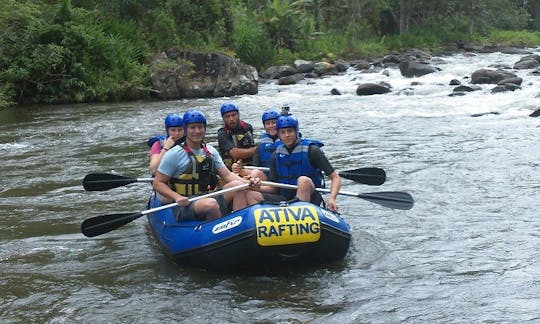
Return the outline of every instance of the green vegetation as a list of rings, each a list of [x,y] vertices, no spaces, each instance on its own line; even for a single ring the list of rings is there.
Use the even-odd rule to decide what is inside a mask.
[[[454,42],[527,46],[540,45],[540,0],[521,1],[517,0],[366,0],[360,1],[338,0],[67,0],[2,0],[0,4],[0,107],[12,104],[111,101],[145,98],[148,88],[149,60],[155,53],[174,47],[227,53],[260,70],[272,65],[291,62],[295,59],[321,60],[367,58],[412,48],[437,51]]]

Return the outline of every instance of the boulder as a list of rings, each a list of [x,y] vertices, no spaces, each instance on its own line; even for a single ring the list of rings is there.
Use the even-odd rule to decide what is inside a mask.
[[[475,89],[469,86],[461,85],[456,87],[453,90],[453,92],[471,92],[475,91]]]
[[[316,62],[314,66],[314,72],[320,75],[332,74],[336,74],[337,72],[336,66],[333,64],[326,62]]]
[[[356,94],[360,96],[379,94],[383,94],[391,92],[390,88],[385,85],[378,84],[372,83],[365,83],[359,85],[356,90]]]
[[[471,78],[471,84],[495,84],[504,79],[518,77],[513,73],[508,71],[500,70],[480,69],[472,73]]]
[[[261,72],[261,77],[265,79],[277,79],[288,76],[298,73],[297,69],[293,66],[289,65],[282,65],[280,66],[274,66],[270,67],[262,73]]]
[[[414,61],[402,61],[399,65],[400,73],[401,71],[402,76],[407,77],[417,77],[438,71],[438,69],[427,64]]]
[[[338,89],[334,88],[331,89],[331,94],[334,95],[341,95],[341,93]]]
[[[154,56],[151,62],[150,80],[153,88],[157,90],[157,96],[162,99],[201,98],[228,96],[247,94],[258,94],[258,77],[257,70],[253,67],[242,63],[226,55],[218,53],[200,52],[177,49],[171,49]]]
[[[299,73],[288,76],[287,76],[280,78],[279,79],[277,84],[280,85],[286,85],[295,84],[299,81],[304,80],[304,75]]]
[[[303,60],[296,60],[295,59],[294,64],[295,69],[296,67],[297,73],[309,73],[313,71],[314,69],[314,65],[312,62]]]
[[[522,84],[523,79],[519,77],[512,77],[510,78],[506,78],[498,82],[497,85],[501,85],[510,84],[518,85],[518,86]]]

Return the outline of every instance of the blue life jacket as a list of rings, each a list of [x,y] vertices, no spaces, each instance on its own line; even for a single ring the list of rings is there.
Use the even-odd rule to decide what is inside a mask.
[[[160,141],[161,143],[162,148],[163,146],[163,144],[167,137],[166,135],[157,135],[148,139],[147,143],[149,147],[152,147],[153,145],[156,141]]]
[[[322,188],[324,183],[321,169],[313,167],[309,161],[308,154],[309,147],[312,145],[316,145],[321,148],[324,144],[319,141],[307,139],[301,139],[294,148],[290,154],[284,144],[282,144],[277,147],[274,154],[275,154],[276,169],[278,176],[278,182],[288,184],[296,185],[298,177],[303,176],[309,177],[313,182],[316,188]],[[288,199],[292,198],[295,192],[287,189],[280,189],[280,193]]]
[[[263,133],[261,136],[261,140],[259,146],[259,158],[260,166],[269,167],[269,162],[272,154],[281,143],[279,138],[274,139],[267,133]]]

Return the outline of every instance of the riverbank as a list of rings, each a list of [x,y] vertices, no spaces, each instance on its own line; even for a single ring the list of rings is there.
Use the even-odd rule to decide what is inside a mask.
[[[257,93],[257,79],[263,83],[278,79],[280,85],[294,84],[306,78],[314,78],[341,73],[350,67],[365,70],[375,67],[383,67],[389,64],[397,64],[404,60],[413,60],[426,63],[434,56],[448,56],[460,53],[468,53],[475,54],[499,52],[509,54],[531,54],[527,50],[528,46],[517,46],[512,43],[483,45],[479,43],[468,43],[457,41],[436,47],[432,50],[426,49],[409,48],[401,51],[392,50],[373,56],[362,56],[351,58],[347,55],[337,58],[330,54],[327,59],[318,62],[299,59],[295,61],[276,66],[272,66],[264,71],[258,71],[248,65],[243,69],[239,70],[239,75],[231,75],[231,65],[243,64],[222,54],[208,53],[210,56],[201,53],[196,57],[222,57],[227,59],[220,59],[210,63],[201,63],[194,60],[191,66],[186,70],[184,60],[175,69],[174,64],[158,61],[152,63],[155,67],[149,66],[149,71],[154,71],[149,75],[153,85],[147,85],[134,91],[129,91],[129,97],[120,97],[115,100],[98,102],[119,102],[171,100],[196,97],[201,98],[208,98]],[[225,71],[227,76],[216,79],[212,76],[209,82],[193,75],[193,68],[199,67],[199,71],[205,72],[208,64],[212,65],[215,69]],[[0,108],[15,106],[23,108],[34,104],[24,103],[17,105],[8,98],[0,96]],[[155,72],[156,67],[165,71],[161,75]],[[76,103],[91,103],[96,101],[78,101]],[[249,83],[243,84],[240,80],[248,80]],[[70,101],[61,101],[61,105]],[[231,83],[236,86],[230,88]]]

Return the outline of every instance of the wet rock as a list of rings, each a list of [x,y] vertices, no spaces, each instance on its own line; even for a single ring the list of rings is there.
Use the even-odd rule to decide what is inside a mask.
[[[540,109],[539,109],[535,111],[528,116],[532,117],[536,117],[540,116]]]
[[[417,62],[413,61],[402,61],[399,65],[400,73],[405,77],[417,77],[431,73],[437,72],[438,69],[427,64]]]
[[[332,89],[331,90],[331,94],[334,95],[341,95],[341,92],[335,88],[334,88]]]
[[[338,73],[335,65],[327,62],[316,62],[314,66],[314,72],[320,75],[325,75]]]
[[[518,86],[522,84],[523,79],[519,77],[514,77],[510,78],[507,78],[502,80],[497,83],[497,85],[501,85],[510,84],[518,85]]]
[[[309,73],[313,71],[314,69],[314,65],[312,62],[303,60],[295,60],[294,63],[294,65],[298,73]]]
[[[517,75],[511,72],[502,70],[480,69],[472,73],[471,78],[471,84],[496,84],[500,81],[504,79],[510,78],[517,77]]]
[[[488,115],[498,115],[501,113],[497,112],[486,112],[484,113],[472,114],[471,117],[478,117]]]
[[[349,67],[349,63],[346,62],[342,60],[336,60],[334,63],[335,67],[338,73],[339,72],[343,72],[347,71],[348,67]]]
[[[356,90],[356,94],[360,96],[372,95],[377,94],[382,94],[391,92],[391,90],[387,86],[379,84],[371,83],[365,83],[359,85]]]
[[[390,54],[391,55],[387,55],[382,58],[381,61],[383,64],[387,64],[391,63],[398,64],[402,61],[401,60],[398,55]]]
[[[461,85],[461,82],[460,81],[456,79],[452,79],[449,84],[449,85],[453,86],[451,85]]]
[[[277,79],[295,74],[297,73],[297,71],[295,67],[290,65],[282,65],[280,66],[274,66],[270,67],[262,73],[261,72],[261,77],[267,79]]]
[[[476,90],[473,87],[461,85],[456,87],[453,90],[453,92],[472,92]]]
[[[287,76],[280,78],[279,79],[277,84],[280,85],[286,85],[295,84],[299,81],[303,80],[304,79],[304,75],[299,73],[293,75]]]
[[[520,89],[522,88],[518,85],[510,83],[507,83],[502,85],[498,85],[490,91],[492,92],[490,93],[497,93],[509,91],[514,91],[518,89]]]
[[[356,70],[366,70],[370,68],[371,64],[366,60],[361,59],[359,60],[355,60],[350,62],[350,66],[354,68]]]
[[[540,62],[534,59],[530,58],[528,59],[522,59],[514,64],[513,68],[516,69],[532,69],[540,66]]]

